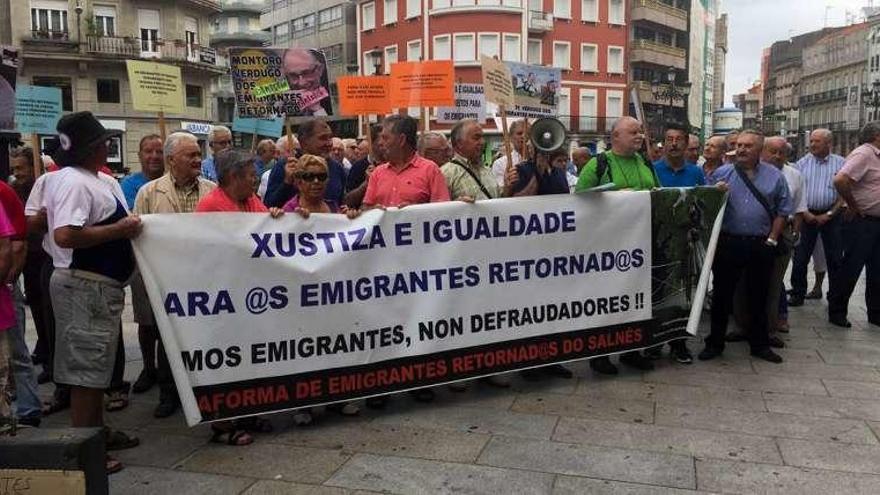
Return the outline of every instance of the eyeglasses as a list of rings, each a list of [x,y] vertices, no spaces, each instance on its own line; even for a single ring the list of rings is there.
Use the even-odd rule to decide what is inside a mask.
[[[213,144],[223,146],[229,145],[231,142],[231,140],[216,140],[211,143]]]
[[[306,182],[323,182],[327,181],[328,177],[328,173],[319,173],[303,172],[305,173],[300,173],[298,177],[302,180]]]

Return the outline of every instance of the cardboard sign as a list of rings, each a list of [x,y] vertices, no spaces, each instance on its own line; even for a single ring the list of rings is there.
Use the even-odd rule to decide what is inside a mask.
[[[134,110],[151,112],[184,113],[184,94],[180,67],[151,62],[127,60],[126,62]]]
[[[481,60],[485,97],[486,101],[494,103],[500,106],[511,107],[514,103],[514,92],[510,70],[505,63],[488,56],[482,55]]]
[[[35,133],[42,134],[55,134],[57,123],[62,114],[62,96],[61,89],[57,88],[26,85],[19,85],[16,89],[15,97],[16,101],[15,119],[17,131],[23,134]]]
[[[26,469],[1,469],[0,474],[0,494],[15,494],[28,495],[32,494],[75,495],[86,495],[85,474],[81,471],[46,470]]]
[[[258,118],[327,116],[333,114],[326,57],[322,51],[306,48],[229,48],[230,67],[239,118]]]
[[[0,131],[5,131],[14,132],[14,124],[16,97],[16,83],[18,67],[19,53],[17,49],[10,46],[0,45]]]
[[[391,71],[391,107],[424,107],[453,106],[455,101],[453,88],[454,84],[454,66],[452,60],[444,60],[440,61],[406,62],[392,64]]]
[[[390,113],[392,108],[390,100],[390,78],[386,76],[346,76],[337,79],[341,111],[342,115],[368,115],[372,114],[383,115]]]
[[[279,138],[283,135],[284,122],[283,118],[266,119],[246,118],[242,118],[235,115],[232,124],[232,130],[238,132]]]
[[[480,84],[455,84],[455,107],[441,107],[437,109],[437,123],[455,123],[463,119],[475,119],[482,124],[486,119],[486,101],[484,91],[484,86]]]
[[[511,62],[505,62],[510,72],[514,93],[514,108],[507,107],[508,115],[514,117],[527,117],[532,118],[553,117],[557,115],[558,96],[561,80],[561,69],[548,67]]]

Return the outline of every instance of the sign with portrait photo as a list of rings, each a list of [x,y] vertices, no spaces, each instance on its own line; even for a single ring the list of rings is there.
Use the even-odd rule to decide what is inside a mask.
[[[326,58],[323,52],[314,49],[302,48],[231,48],[229,52],[231,73],[239,117],[248,118],[301,117],[326,116],[333,114]]]

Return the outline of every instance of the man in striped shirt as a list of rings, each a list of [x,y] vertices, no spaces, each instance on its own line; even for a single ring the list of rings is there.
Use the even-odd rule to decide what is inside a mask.
[[[833,185],[833,180],[844,164],[844,157],[831,153],[832,133],[826,129],[816,129],[810,133],[809,144],[810,152],[798,161],[796,167],[801,173],[804,183],[803,193],[806,200],[808,211],[804,212],[804,220],[801,233],[801,240],[794,252],[791,279],[792,288],[788,302],[790,306],[802,306],[807,290],[807,267],[818,237],[820,236],[826,254],[829,273],[833,274],[840,264],[841,254],[840,222],[837,213],[842,204],[842,200]]]

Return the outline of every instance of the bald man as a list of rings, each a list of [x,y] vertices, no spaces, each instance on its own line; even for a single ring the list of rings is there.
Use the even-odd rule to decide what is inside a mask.
[[[704,161],[702,165],[703,173],[707,184],[713,184],[712,175],[718,168],[724,164],[724,158],[728,150],[726,141],[724,136],[711,136],[707,141],[703,149],[703,155]]]

